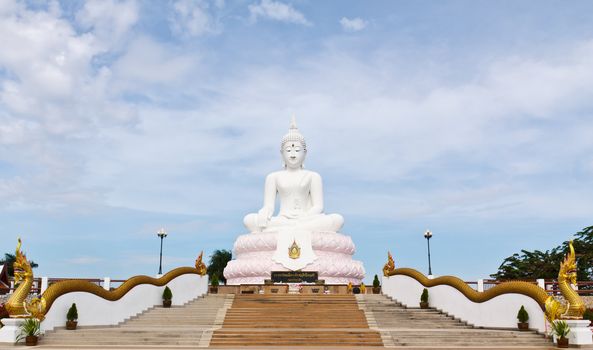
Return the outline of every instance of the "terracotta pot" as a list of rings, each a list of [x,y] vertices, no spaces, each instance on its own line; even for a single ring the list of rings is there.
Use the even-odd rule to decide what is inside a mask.
[[[163,307],[166,308],[170,308],[172,303],[172,301],[170,300],[163,300]]]
[[[516,325],[518,325],[518,329],[522,331],[528,331],[529,329],[529,323],[527,322],[520,322]]]
[[[428,309],[429,307],[429,303],[427,302],[420,302],[420,308],[423,309]]]
[[[77,327],[77,321],[67,321],[66,324],[66,329],[69,330],[75,330]]]
[[[38,336],[26,336],[25,340],[25,344],[28,346],[36,346],[38,342]]]
[[[560,348],[568,348],[569,346],[569,342],[568,338],[557,338],[557,347]]]
[[[380,285],[379,287],[373,287],[372,292],[373,290],[373,294],[380,294],[381,290],[381,289]]]

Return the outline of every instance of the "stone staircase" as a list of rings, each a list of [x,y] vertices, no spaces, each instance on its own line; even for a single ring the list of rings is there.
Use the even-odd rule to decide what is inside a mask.
[[[386,347],[442,348],[448,347],[457,348],[489,348],[493,349],[506,348],[518,348],[549,349],[554,347],[551,341],[534,332],[523,332],[508,330],[481,329],[473,327],[433,309],[407,308],[383,295],[367,295],[356,295],[359,306],[364,312],[371,328],[379,331]]]
[[[40,339],[40,348],[92,349],[127,348],[131,349],[150,348],[236,348],[240,347],[275,348],[281,347],[320,348],[403,347],[417,349],[449,348],[510,349],[551,349],[554,345],[542,336],[532,332],[524,332],[475,328],[433,309],[406,308],[383,295],[318,295],[260,294],[244,295],[221,294],[201,297],[183,306],[169,308],[155,307],[116,326],[80,328],[74,332],[61,329],[49,332]]]
[[[254,295],[238,295],[227,313],[221,329],[215,330],[210,343],[210,347],[269,346],[277,347],[284,346],[307,346],[328,347],[345,346],[349,347],[360,346],[383,346],[379,332],[369,329],[364,312],[359,309],[356,299],[353,295],[295,295],[288,294],[270,295]]]
[[[81,348],[116,348],[127,347],[131,348],[170,347],[192,348],[199,347],[207,347],[214,330],[222,325],[226,311],[232,303],[234,295],[218,295],[214,294],[199,298],[183,306],[174,306],[170,308],[156,307],[130,319],[116,327],[83,327],[73,331],[60,329],[48,332],[41,338],[39,343],[40,347]]]

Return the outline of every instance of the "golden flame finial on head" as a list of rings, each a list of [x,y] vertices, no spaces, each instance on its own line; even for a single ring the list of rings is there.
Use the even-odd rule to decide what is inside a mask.
[[[384,265],[383,269],[383,273],[385,277],[389,277],[391,273],[395,270],[395,266],[394,261],[390,252],[388,250],[388,262]]]
[[[207,268],[203,261],[203,252],[202,250],[195,262],[195,266],[198,271],[198,273],[202,276],[206,275],[207,272]]]

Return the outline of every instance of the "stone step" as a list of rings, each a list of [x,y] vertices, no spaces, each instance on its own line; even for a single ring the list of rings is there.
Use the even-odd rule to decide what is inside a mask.
[[[507,330],[477,329],[438,311],[434,309],[422,309],[415,307],[407,308],[383,296],[374,295],[370,297],[366,296],[357,296],[358,304],[372,324],[380,330],[384,341],[388,346],[422,348],[435,348],[447,346],[455,348],[472,347],[480,348],[484,347],[495,348],[517,347],[526,348],[548,348],[550,344],[549,340],[533,332],[522,332]]]
[[[187,349],[206,346],[217,348],[230,348],[245,347],[274,349],[278,347],[334,348],[379,347],[384,345],[417,349],[460,348],[500,349],[504,348],[541,349],[552,347],[549,340],[533,332],[523,332],[474,328],[434,309],[406,308],[382,295],[218,295],[200,298],[181,307],[166,308],[154,307],[116,327],[84,328],[74,331],[59,330],[49,333],[40,340],[41,347],[54,348],[62,347],[84,349],[97,348],[170,348]],[[368,329],[370,323],[374,329]]]

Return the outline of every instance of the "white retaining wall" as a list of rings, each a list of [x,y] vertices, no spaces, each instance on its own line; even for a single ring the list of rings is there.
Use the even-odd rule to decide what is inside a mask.
[[[441,285],[428,288],[429,296],[429,305],[477,327],[509,328],[516,329],[518,321],[516,317],[519,309],[523,305],[529,315],[529,329],[536,329],[541,332],[546,332],[546,323],[544,313],[537,302],[532,298],[519,294],[505,294],[494,298],[482,303],[476,303],[471,301],[455,288],[447,285]],[[383,293],[403,304],[410,307],[419,307],[420,295],[425,287],[413,278],[403,275],[396,275],[389,277],[383,277],[382,286]]]
[[[43,331],[51,330],[57,327],[65,327],[66,315],[72,303],[76,303],[78,312],[78,326],[103,325],[115,325],[156,305],[162,305],[162,294],[165,286],[158,287],[146,284],[142,284],[131,289],[127,294],[117,301],[109,301],[92,294],[84,292],[76,292],[68,293],[57,298],[54,302],[41,325]],[[182,305],[206,293],[208,286],[208,276],[200,276],[196,274],[184,274],[170,281],[167,285],[173,293],[172,305]]]

